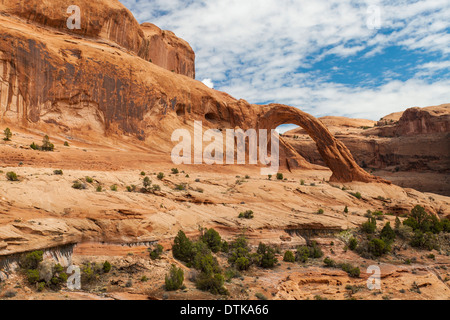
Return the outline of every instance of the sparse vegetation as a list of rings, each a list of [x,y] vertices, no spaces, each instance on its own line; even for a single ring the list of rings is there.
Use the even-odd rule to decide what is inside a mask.
[[[284,178],[283,174],[281,173],[277,173],[277,180],[283,180]]]
[[[14,172],[7,172],[6,175],[7,180],[10,181],[14,181],[12,182],[18,181],[19,181],[19,180],[16,173]]]
[[[7,127],[4,131],[5,138],[2,140],[7,141],[11,141],[12,133],[10,129],[8,128]]]
[[[175,291],[179,289],[183,286],[184,278],[184,271],[180,268],[179,268],[174,265],[172,265],[168,275],[166,275],[165,280],[165,287],[167,291]]]
[[[351,192],[350,194],[358,199],[362,199],[362,196],[360,192],[354,192],[356,193]]]
[[[87,186],[83,183],[80,181],[75,181],[72,186],[73,189],[82,190],[88,189],[87,188]]]
[[[173,174],[179,174],[179,172],[178,168],[173,168],[171,169],[172,173]]]
[[[158,181],[159,180],[162,180],[164,177],[164,173],[160,172],[159,172],[157,176]]]
[[[238,218],[243,219],[253,219],[254,217],[254,212],[252,210],[248,210],[244,212],[241,212],[238,217]]]
[[[163,246],[159,244],[157,244],[156,248],[151,251],[150,253],[150,257],[153,261],[154,260],[160,259],[160,257],[164,250]]]
[[[54,175],[63,175],[63,171],[61,170],[55,170],[53,171]]]
[[[284,256],[283,261],[292,263],[295,262],[295,256],[293,252],[289,250],[285,252]]]

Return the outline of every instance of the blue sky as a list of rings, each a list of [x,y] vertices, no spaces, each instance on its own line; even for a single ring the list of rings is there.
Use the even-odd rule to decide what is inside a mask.
[[[353,0],[179,0],[120,0],[135,16],[140,23],[151,22],[163,29],[171,30],[190,43],[196,53],[196,65],[197,79],[231,95],[258,104],[277,102],[297,107],[318,117],[330,115],[378,120],[382,116],[416,106],[422,107],[450,103],[450,0],[411,1]]]

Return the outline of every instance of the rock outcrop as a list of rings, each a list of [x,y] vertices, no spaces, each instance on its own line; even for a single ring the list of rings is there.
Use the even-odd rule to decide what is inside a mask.
[[[450,105],[446,105],[423,108],[410,108],[403,112],[389,115],[376,122],[372,121],[331,117],[326,117],[320,119],[335,136],[339,141],[343,142],[356,158],[359,165],[368,170],[374,170],[376,174],[403,186],[450,196],[450,182],[448,178],[450,163]],[[294,129],[283,136],[306,160],[318,165],[325,164],[313,141],[304,129]],[[405,177],[402,173],[409,173]]]
[[[36,1],[10,1],[2,0],[0,8],[0,109],[1,121],[10,121],[27,127],[43,129],[100,141],[105,135],[122,137],[126,135],[139,139],[147,146],[166,151],[171,148],[170,138],[173,131],[182,127],[191,128],[193,120],[202,120],[208,128],[272,129],[284,123],[295,123],[303,127],[314,140],[323,159],[333,172],[332,180],[344,182],[355,181],[381,181],[360,168],[345,145],[334,138],[324,125],[313,117],[295,108],[276,104],[267,106],[252,105],[243,100],[237,100],[226,94],[209,88],[198,81],[162,68],[146,60],[150,60],[189,76],[194,76],[191,49],[185,42],[178,39],[171,33],[161,31],[149,24],[139,26],[129,11],[117,1],[82,1],[80,6],[85,14],[81,30],[71,30],[66,27],[66,10],[73,2],[62,0],[55,1],[50,5]],[[296,158],[288,163],[289,169],[308,165],[301,156],[285,144],[286,154]]]

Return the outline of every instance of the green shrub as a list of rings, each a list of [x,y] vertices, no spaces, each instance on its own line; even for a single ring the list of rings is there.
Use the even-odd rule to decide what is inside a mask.
[[[349,211],[347,206],[345,206],[344,210],[344,214],[345,212],[347,214]]]
[[[177,259],[184,262],[189,262],[192,260],[192,256],[193,252],[192,253],[193,246],[192,242],[187,238],[184,232],[180,230],[174,240],[174,243],[172,247],[173,256]]]
[[[361,228],[364,233],[371,234],[375,233],[376,229],[376,219],[372,217],[367,219],[369,220],[368,221],[362,224]]]
[[[43,251],[37,250],[39,251],[34,251],[24,255],[21,261],[21,266],[25,269],[37,269],[39,263],[43,261]]]
[[[100,186],[97,186],[96,191],[97,192],[102,192],[103,189],[102,186],[98,185]]]
[[[323,209],[319,209],[317,212],[317,214],[321,214],[319,215],[324,214],[324,210]]]
[[[103,264],[103,272],[105,273],[109,273],[112,267],[112,265],[107,261],[106,260]]]
[[[88,177],[85,177],[86,182],[89,183],[93,183],[93,179],[91,177],[87,176]]]
[[[273,248],[262,243],[260,243],[257,250],[257,254],[262,256],[261,257],[260,262],[260,267],[265,268],[273,268],[274,266],[278,261],[278,260],[275,256],[275,251]]]
[[[362,199],[362,196],[360,192],[355,192],[357,193],[349,193],[358,199]]]
[[[295,256],[293,252],[288,250],[288,251],[285,252],[284,256],[283,261],[287,262],[291,262],[291,263],[295,262]]]
[[[11,136],[12,138],[12,133],[10,129],[8,128],[7,127],[4,131],[5,138],[2,140],[6,141],[10,141]]]
[[[216,273],[217,274],[207,274],[202,272],[198,276],[196,280],[196,285],[197,289],[204,291],[207,291],[213,294],[215,294],[228,295],[228,291],[223,287],[225,281],[224,277],[220,274]]]
[[[264,294],[260,293],[256,293],[255,296],[257,298],[260,300],[268,300],[268,299]]]
[[[151,186],[152,182],[149,177],[145,177],[143,181],[143,185],[145,189],[147,189]]]
[[[143,170],[140,174],[142,176],[146,176],[146,174]]]
[[[277,173],[277,180],[283,180],[284,178],[283,174],[281,173]]]
[[[33,142],[30,146],[31,149],[36,150],[40,150],[40,147]]]
[[[302,262],[304,263],[310,258],[315,259],[320,258],[324,255],[323,254],[322,250],[320,249],[315,241],[311,242],[308,246],[301,246],[297,247],[296,256],[296,261]]]
[[[381,231],[380,236],[383,241],[387,243],[392,243],[395,239],[396,235],[395,231],[391,228],[390,223],[391,222],[387,222]]]
[[[167,291],[175,291],[179,289],[183,286],[184,278],[184,273],[182,269],[178,268],[174,265],[173,264],[167,276],[166,274],[165,281],[165,287]]]
[[[352,237],[349,241],[349,242],[348,246],[350,250],[354,251],[357,247],[358,246],[358,242],[356,238]]]
[[[172,168],[172,170],[171,168],[172,174],[178,174],[179,172],[180,171],[176,168]]]
[[[418,205],[411,210],[410,217],[403,222],[403,226],[404,225],[411,227],[414,231],[419,230],[424,233],[430,232],[434,234],[437,234],[443,231],[449,232],[449,223],[448,219],[439,220],[436,216],[428,214],[423,207]]]
[[[79,190],[82,190],[87,189],[87,186],[83,183],[80,181],[75,181],[73,185],[72,184],[72,188]]]
[[[34,284],[38,282],[40,279],[39,271],[35,269],[28,269],[26,275],[27,275],[27,279],[30,284]]]
[[[64,143],[64,146],[69,147],[70,146],[68,142],[66,140]]]
[[[388,252],[389,252],[389,247],[382,239],[374,238],[373,239],[369,241],[368,248],[370,253],[372,254],[376,257],[380,257],[384,254]]]
[[[360,275],[360,271],[359,267],[353,267],[351,264],[347,263],[343,263],[339,265],[342,270],[348,273],[349,276],[352,277],[358,278]]]
[[[53,171],[54,175],[63,175],[63,171],[61,170],[55,170]]]
[[[18,178],[16,173],[14,172],[7,172],[6,175],[7,180],[10,181],[18,181]]]
[[[186,185],[182,183],[183,184],[179,184],[175,186],[175,190],[182,191],[186,190]]]
[[[162,180],[164,177],[164,173],[160,172],[159,174],[158,172],[157,179]]]
[[[136,190],[136,186],[134,185],[130,185],[132,186],[128,186],[126,187],[127,191],[131,193],[131,192],[135,192]]]
[[[241,212],[238,217],[238,218],[243,219],[252,219],[254,218],[254,214],[252,210],[248,210],[244,212]]]
[[[37,287],[37,291],[40,292],[42,292],[45,288],[46,283],[44,282],[39,282]]]
[[[222,240],[220,235],[218,232],[211,228],[212,229],[208,229],[201,237],[201,240],[207,244],[209,248],[212,252],[216,253],[220,251],[222,246]]]
[[[41,150],[44,151],[52,151],[54,150],[54,146],[50,141],[48,135],[45,135],[43,139],[43,145],[41,146]]]
[[[153,250],[152,250],[150,254],[150,258],[153,260],[155,260],[159,259],[164,250],[163,246],[159,244],[157,244],[156,248]]]
[[[336,266],[336,262],[330,258],[328,257],[326,257],[323,262],[324,262],[325,266],[331,268],[337,267]]]
[[[112,191],[117,192],[118,190],[118,186],[115,184],[111,186],[110,189]]]

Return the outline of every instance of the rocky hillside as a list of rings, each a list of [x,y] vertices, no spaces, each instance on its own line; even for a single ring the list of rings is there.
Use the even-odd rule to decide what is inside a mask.
[[[450,180],[448,179],[450,167],[450,104],[424,108],[412,108],[400,113],[391,114],[377,122],[365,120],[330,117],[320,119],[334,135],[350,149],[360,166],[373,173],[400,185],[414,188],[418,190],[450,195]],[[315,146],[305,132],[301,129],[296,129],[284,134],[285,139],[302,155],[309,161],[316,164],[324,164]]]

